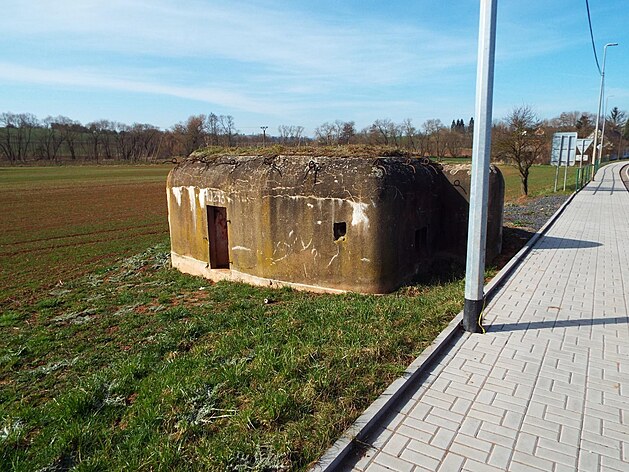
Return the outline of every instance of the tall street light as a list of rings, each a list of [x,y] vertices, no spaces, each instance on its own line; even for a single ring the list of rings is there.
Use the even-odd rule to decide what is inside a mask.
[[[483,290],[485,262],[489,171],[490,161],[495,46],[497,0],[480,0],[480,11],[475,108],[472,164],[466,267],[465,298],[463,321],[463,328],[469,332],[481,332],[481,317],[485,299]]]
[[[618,43],[607,43],[604,47],[603,63],[602,67],[600,89],[599,96],[598,109],[596,117],[596,121],[594,141],[593,156],[593,164],[594,166],[592,174],[592,180],[594,180],[594,175],[596,168],[597,156],[598,136],[599,126],[604,88],[605,69],[607,48],[611,46],[618,46]],[[600,162],[600,151],[599,154],[599,164]]]
[[[605,105],[603,109],[603,122],[601,134],[601,140],[600,145],[601,151],[599,154],[599,163],[602,162],[602,154],[604,146],[605,128],[608,105],[609,98],[613,97],[613,95],[611,95],[606,97],[605,101]]]

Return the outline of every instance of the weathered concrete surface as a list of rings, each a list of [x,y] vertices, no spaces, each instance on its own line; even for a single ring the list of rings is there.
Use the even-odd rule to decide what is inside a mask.
[[[394,290],[414,276],[428,268],[435,258],[447,253],[460,257],[464,256],[467,224],[467,197],[469,193],[469,166],[443,169],[429,162],[401,157],[386,158],[286,156],[216,156],[184,161],[169,173],[167,190],[173,265],[183,271],[216,280],[229,279],[267,285],[288,285],[310,290],[386,293]],[[490,223],[488,253],[492,256],[500,252],[504,183],[499,171],[494,169],[491,175]],[[225,265],[217,264],[210,250],[210,241],[219,238],[212,215],[226,213],[228,242]]]

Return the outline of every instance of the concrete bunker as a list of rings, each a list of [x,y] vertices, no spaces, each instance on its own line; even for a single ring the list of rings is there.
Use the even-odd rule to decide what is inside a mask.
[[[295,155],[270,157],[218,155],[207,157],[192,157],[176,166],[168,176],[167,188],[172,264],[181,271],[215,280],[231,280],[269,286],[286,285],[314,291],[335,292],[387,293],[394,290],[426,270],[439,258],[454,257],[464,261],[465,254],[470,176],[470,166],[441,166],[424,159],[401,157],[319,157]],[[491,167],[487,254],[489,260],[501,252],[504,181],[498,169]]]

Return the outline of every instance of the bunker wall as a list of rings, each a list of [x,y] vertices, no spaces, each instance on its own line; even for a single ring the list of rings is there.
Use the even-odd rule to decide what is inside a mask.
[[[294,156],[288,158],[234,157],[223,156],[209,161],[187,161],[170,172],[167,186],[173,265],[183,271],[218,280],[224,278],[262,284],[290,284],[303,288],[326,291],[353,291],[367,293],[386,293],[394,290],[410,278],[428,268],[438,253],[447,251],[464,257],[469,187],[469,172],[461,168],[442,172],[436,166],[399,158],[317,158]],[[499,252],[502,208],[500,189],[502,176],[496,172],[491,180],[494,191],[490,206],[493,217],[487,246],[492,254]]]

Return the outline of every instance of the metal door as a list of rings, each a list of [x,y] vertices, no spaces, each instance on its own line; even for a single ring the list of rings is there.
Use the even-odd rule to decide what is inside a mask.
[[[226,207],[208,206],[207,209],[208,233],[210,261],[209,260],[211,269],[229,268],[229,249]]]

